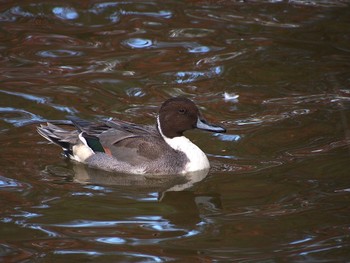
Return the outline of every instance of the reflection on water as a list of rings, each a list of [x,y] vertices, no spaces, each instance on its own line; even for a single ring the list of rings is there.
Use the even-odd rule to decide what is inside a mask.
[[[239,1],[155,1],[96,2],[86,1],[75,2],[7,1],[0,8],[1,38],[0,77],[0,206],[0,262],[50,261],[148,262],[161,261],[278,262],[282,261],[345,262],[349,257],[349,157],[350,151],[349,116],[349,50],[349,0]],[[70,162],[60,157],[60,149],[50,145],[37,134],[33,123],[49,120],[63,120],[70,114],[93,120],[110,116],[137,123],[153,124],[159,104],[167,98],[181,95],[195,100],[208,119],[223,123],[229,129],[227,134],[212,134],[189,131],[188,136],[208,154],[212,167],[210,171],[178,177],[147,177],[110,174]]]
[[[125,190],[125,188],[131,187],[135,190],[136,187],[138,191],[143,191],[146,189],[149,191],[156,191],[160,192],[173,191],[182,191],[193,186],[194,184],[199,182],[203,180],[207,175],[209,171],[207,170],[203,170],[189,173],[185,175],[178,176],[160,175],[142,175],[120,174],[115,174],[106,172],[99,170],[87,168],[86,166],[79,164],[74,164],[74,181],[84,184],[109,185],[114,185],[123,186]]]

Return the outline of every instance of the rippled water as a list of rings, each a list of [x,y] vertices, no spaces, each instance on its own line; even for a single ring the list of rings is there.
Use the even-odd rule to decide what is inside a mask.
[[[350,133],[350,8],[347,0],[273,1],[133,1],[113,2],[91,1],[3,1],[0,5],[0,80],[0,196],[0,262],[159,262],[168,261],[191,262],[347,262],[350,257]],[[138,123],[153,123],[159,103],[179,94],[197,101],[208,120],[224,124],[229,131],[224,135],[189,131],[188,136],[208,154],[213,168],[208,174],[193,174],[186,177],[151,177],[116,175],[88,169],[63,159],[58,147],[50,145],[36,133],[34,122],[64,118],[71,115],[92,119],[110,116]]]

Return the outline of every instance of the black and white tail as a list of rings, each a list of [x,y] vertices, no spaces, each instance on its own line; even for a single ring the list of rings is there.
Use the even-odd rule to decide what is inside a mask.
[[[37,129],[38,133],[42,136],[49,141],[62,147],[66,155],[68,156],[72,155],[72,147],[76,144],[77,144],[79,139],[78,134],[79,136],[78,131],[74,130],[70,131],[59,127],[50,123],[47,123],[47,125],[40,125]]]

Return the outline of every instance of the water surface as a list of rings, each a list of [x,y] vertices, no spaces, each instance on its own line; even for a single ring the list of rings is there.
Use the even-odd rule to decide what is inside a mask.
[[[191,262],[347,262],[350,256],[350,170],[349,166],[350,148],[349,126],[350,112],[350,8],[347,0],[281,1],[132,1],[114,2],[92,1],[5,1],[0,6],[0,143],[0,262],[159,262],[168,261]],[[196,174],[180,178],[138,177],[104,173],[67,161],[61,156],[59,147],[51,145],[38,135],[33,122],[65,118],[72,115],[93,120],[110,116],[137,123],[154,123],[158,106],[167,98],[179,95],[194,99],[208,120],[226,125],[227,134],[212,134],[198,131],[188,132],[187,136],[208,154],[212,167],[208,174]]]

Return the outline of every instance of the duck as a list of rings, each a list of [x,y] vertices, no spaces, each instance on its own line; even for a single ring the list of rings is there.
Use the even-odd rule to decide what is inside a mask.
[[[54,122],[48,122],[37,127],[38,133],[50,142],[61,147],[66,157],[77,162],[82,163],[90,167],[110,172],[116,172],[130,174],[153,174],[157,175],[182,174],[204,170],[209,170],[210,166],[209,160],[204,152],[184,135],[186,131],[196,129],[218,133],[227,132],[223,126],[209,123],[202,115],[195,103],[190,99],[183,97],[173,97],[162,103],[156,118],[156,125],[140,125],[112,118],[95,121],[89,121],[73,116],[68,117],[69,125],[75,127],[71,129],[66,129]]]

